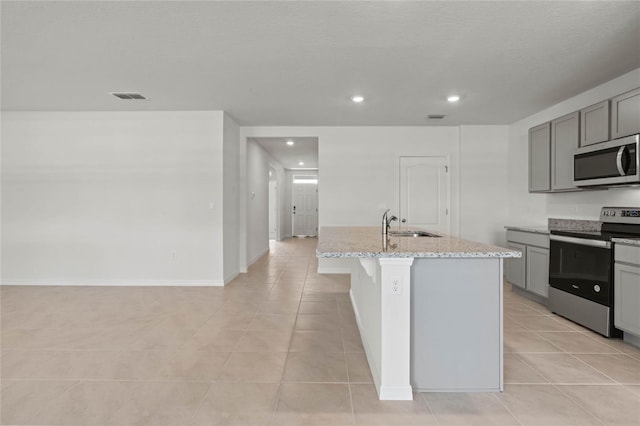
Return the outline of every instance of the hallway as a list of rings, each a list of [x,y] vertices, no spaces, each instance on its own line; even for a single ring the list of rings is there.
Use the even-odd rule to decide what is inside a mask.
[[[316,274],[315,238],[271,242],[271,251],[226,287],[2,287],[1,423],[40,425],[221,425],[407,425],[490,424],[565,425],[607,424],[634,425],[640,424],[640,350],[616,340],[607,340],[549,313],[543,306],[522,298],[505,286],[505,393],[416,394],[414,401],[378,401],[348,296],[349,276]]]

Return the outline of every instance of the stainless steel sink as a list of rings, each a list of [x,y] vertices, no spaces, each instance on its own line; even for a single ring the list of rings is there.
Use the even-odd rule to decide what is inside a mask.
[[[390,232],[391,236],[400,237],[427,237],[438,238],[442,236],[435,234],[434,234],[424,231],[417,231],[408,230],[406,231],[392,231]]]

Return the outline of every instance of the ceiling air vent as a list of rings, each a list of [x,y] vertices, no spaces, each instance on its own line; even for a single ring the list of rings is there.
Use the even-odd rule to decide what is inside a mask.
[[[426,117],[429,119],[443,119],[445,116],[445,114],[430,114]]]
[[[146,100],[147,98],[139,93],[131,92],[113,92],[111,94],[121,99],[130,100]]]

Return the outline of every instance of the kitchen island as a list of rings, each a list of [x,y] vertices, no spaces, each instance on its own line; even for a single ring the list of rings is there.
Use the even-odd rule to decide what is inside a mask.
[[[415,237],[383,236],[379,227],[323,227],[320,231],[316,256],[323,258],[352,258],[350,296],[371,372],[380,400],[412,400],[414,390],[429,392],[503,391],[503,344],[502,340],[503,258],[520,257],[520,252],[443,235],[439,237]]]

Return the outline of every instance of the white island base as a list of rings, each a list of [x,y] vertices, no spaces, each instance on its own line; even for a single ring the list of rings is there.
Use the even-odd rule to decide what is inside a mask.
[[[350,295],[368,361],[380,400],[413,400],[413,391],[438,392],[503,391],[502,278],[502,257],[450,257],[446,258],[377,257],[353,259]]]

